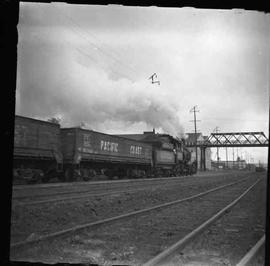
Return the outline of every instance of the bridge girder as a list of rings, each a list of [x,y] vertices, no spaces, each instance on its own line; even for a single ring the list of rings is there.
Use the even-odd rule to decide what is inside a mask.
[[[197,144],[198,147],[205,147],[203,148],[212,147],[268,147],[269,145],[269,141],[263,132],[232,132],[228,133],[211,133],[211,134],[204,142],[200,143]],[[195,143],[190,143],[186,146],[189,147],[196,147]]]

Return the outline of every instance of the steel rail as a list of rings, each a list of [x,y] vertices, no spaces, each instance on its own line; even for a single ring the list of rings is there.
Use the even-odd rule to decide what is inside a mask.
[[[156,181],[172,179],[175,179],[189,177],[191,176],[178,176],[176,177],[165,177],[155,178],[157,177],[151,178],[134,179],[114,180],[94,181],[88,181],[90,182],[85,181],[81,182],[62,182],[56,183],[42,184],[22,185],[14,185],[13,188],[15,190],[31,189],[34,188],[43,189],[67,186],[71,186],[75,184],[79,186],[92,185],[101,185],[108,184],[127,183],[139,182],[152,181]]]
[[[117,190],[109,192],[99,193],[85,192],[84,191],[85,195],[75,196],[55,198],[42,200],[32,201],[18,202],[16,197],[13,200],[13,206],[25,206],[43,204],[58,202],[65,201],[75,200],[87,198],[103,196],[107,196],[111,195],[127,193],[134,193],[140,191],[144,191],[150,188],[153,190],[158,188],[163,189],[168,188],[174,186],[182,185],[182,183],[178,184],[177,185],[178,181],[177,183],[167,184],[161,187],[159,186],[163,183],[150,185],[143,188],[132,189],[128,190],[121,190],[117,191]],[[75,193],[77,192],[72,192],[70,193],[66,193],[69,194]],[[79,194],[83,193],[79,191],[78,194]],[[45,198],[47,195],[43,195]],[[48,195],[49,196],[51,196],[52,195]]]
[[[13,200],[23,199],[32,198],[48,197],[55,196],[72,194],[76,194],[91,193],[95,190],[95,192],[98,190],[104,191],[107,190],[117,189],[122,188],[123,190],[123,187],[116,186],[110,187],[104,187],[106,188],[99,186],[101,187],[94,188],[96,187],[89,187],[89,189],[82,190],[78,191],[61,191],[52,193],[32,195],[23,195],[13,196]],[[168,183],[168,180],[164,180],[164,182],[162,179],[162,181],[158,183],[159,182],[152,183],[150,182],[145,184],[140,182],[139,182],[136,184],[128,184],[130,183],[124,184],[126,188],[137,186],[157,186],[165,183],[166,184]],[[180,182],[182,178],[179,178],[175,180],[169,180],[169,181],[171,181],[175,183],[173,184]]]
[[[261,238],[252,248],[236,265],[237,266],[245,266],[249,264],[250,262],[255,256],[264,244],[265,242],[265,233]]]
[[[192,196],[177,200],[157,205],[152,207],[139,210],[113,217],[85,224],[79,225],[63,230],[52,233],[39,237],[35,239],[22,241],[14,243],[11,243],[10,248],[12,249],[21,247],[38,242],[50,239],[70,233],[76,232],[80,230],[104,224],[123,219],[127,218],[144,213],[146,213],[155,210],[165,208],[171,206],[190,200],[197,198],[222,189],[237,184],[246,180],[250,178],[251,177],[247,177],[237,181],[227,184],[220,186],[214,188],[197,194]]]
[[[129,192],[134,192],[147,189],[150,188],[157,188],[161,185],[164,185],[167,187],[183,184],[178,180],[174,180],[178,182],[175,182],[170,184],[166,183],[164,184],[164,182],[155,184],[144,184],[137,183],[138,188],[137,189],[127,190],[122,190],[132,187],[130,188],[134,187],[130,185],[123,188],[119,187],[112,188],[116,191],[105,192],[101,193],[96,193],[96,191],[91,191],[87,190],[81,191],[75,191],[54,193],[34,196],[34,198],[47,197],[57,196],[61,195],[80,194],[84,194],[86,195],[77,196],[73,196],[60,198],[56,198],[44,200],[33,200],[22,202],[16,202],[16,200],[31,198],[31,195],[26,195],[18,197],[13,197],[12,200],[15,200],[14,205],[29,205],[36,204],[49,203],[58,201],[62,201],[75,199],[86,198],[94,196],[100,196]],[[102,192],[102,190],[109,190],[109,188],[105,189],[100,188]],[[144,185],[144,188],[139,188],[143,185]],[[120,188],[121,190],[116,190]]]
[[[89,188],[84,190],[74,191],[62,191],[44,194],[30,195],[16,195],[18,196],[13,195],[12,200],[16,201],[22,199],[26,199],[31,198],[31,202],[33,202],[33,204],[39,204],[46,203],[47,200],[43,199],[44,200],[32,200],[35,198],[49,197],[63,195],[80,194],[93,193],[93,191],[98,194],[97,191],[99,190],[103,191],[115,189],[119,189],[120,187],[115,186],[109,187],[99,187],[95,188],[95,184],[94,183],[94,187],[89,186]],[[146,185],[150,187],[158,186],[164,184],[164,182],[167,186],[168,181],[177,183],[181,181],[182,183],[182,180],[187,176],[181,176],[183,177],[161,179],[156,181],[160,181],[161,182],[148,183],[149,179],[147,180],[141,181],[137,181],[137,184],[131,184],[128,182],[124,183],[125,187],[124,188],[134,187],[134,185],[138,186]],[[27,204],[25,205],[32,204],[27,202],[28,203],[22,202],[16,202],[15,205],[22,205]],[[48,199],[48,202],[52,202],[57,201],[56,198],[54,199]],[[71,196],[67,198],[63,198],[63,200],[67,200],[72,197],[73,200],[73,197]],[[101,194],[97,196],[103,196],[103,193],[99,193]],[[74,195],[74,199],[78,198]],[[112,183],[112,185],[118,185],[113,183]],[[47,190],[50,187],[46,187]],[[99,183],[98,185],[103,185]],[[174,183],[170,184],[168,185],[174,185],[172,184]],[[104,196],[106,192],[104,192]],[[45,189],[45,187],[42,188]],[[110,192],[107,193],[110,194]],[[80,196],[77,197],[80,198]],[[84,198],[84,196],[81,197]],[[146,184],[143,183],[145,182]],[[60,201],[62,200],[61,198]]]
[[[90,193],[92,192],[87,193],[87,195],[75,196],[59,198],[50,199],[46,200],[35,201],[17,202],[13,202],[14,206],[21,206],[34,205],[50,203],[57,202],[73,200],[95,197],[112,195],[116,194],[129,193],[134,193],[140,191],[147,190],[148,188],[148,187],[146,188],[141,188],[130,190],[124,190],[107,192],[96,194]],[[171,184],[171,186],[174,185],[176,184]]]
[[[170,257],[174,255],[176,251],[178,251],[182,249],[197,236],[210,226],[210,225],[227,212],[243,198],[258,182],[262,180],[260,177],[255,183],[254,183],[238,197],[233,201],[210,218],[184,237],[174,244],[169,247],[159,254],[142,265],[146,266],[169,265],[165,263]]]
[[[211,175],[218,174],[215,172],[207,171],[205,172],[198,172],[195,174],[191,176],[186,175],[188,176],[167,177],[160,177],[136,179],[111,180],[97,181],[88,181],[90,182],[85,181],[81,181],[77,182],[78,181],[70,182],[62,182],[42,184],[21,185],[13,185],[13,190],[35,189],[44,189],[61,187],[66,186],[71,186],[78,185],[76,186],[97,185],[111,184],[124,183],[142,182],[149,181],[170,180],[182,178],[198,177],[199,176]],[[230,172],[223,172],[219,174],[227,175],[232,173]]]

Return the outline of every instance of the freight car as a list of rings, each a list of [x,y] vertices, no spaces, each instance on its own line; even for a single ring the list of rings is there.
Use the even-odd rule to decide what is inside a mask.
[[[176,176],[196,173],[196,163],[190,153],[185,147],[184,142],[167,134],[157,134],[153,131],[135,135],[130,134],[126,135],[111,135],[80,128],[62,128],[57,124],[20,116],[15,116],[15,123],[14,146],[14,180],[22,180],[30,182],[47,182],[54,177],[61,181],[66,181],[98,179],[133,178],[169,176]]]
[[[37,182],[41,181],[45,182],[62,172],[62,154],[60,148],[60,126],[56,124],[35,119],[19,116],[15,116],[14,141],[14,150],[13,169],[14,181],[15,183],[27,181],[30,182]]]
[[[151,145],[133,140],[128,139],[121,137],[106,134],[90,130],[79,128],[62,128],[61,131],[62,151],[64,160],[64,171],[66,180],[79,179],[87,180],[95,178],[97,175],[100,178],[105,176],[111,179],[115,177],[121,178],[126,177],[130,178],[139,177],[146,177],[152,165],[152,149]]]

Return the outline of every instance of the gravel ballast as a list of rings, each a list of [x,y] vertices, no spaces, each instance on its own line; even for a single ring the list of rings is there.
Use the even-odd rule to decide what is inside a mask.
[[[154,212],[150,215],[144,215],[124,221],[119,221],[112,224],[85,231],[79,234],[74,234],[70,236],[57,239],[48,245],[48,243],[42,243],[35,245],[31,251],[24,251],[13,254],[13,259],[38,260],[46,261],[50,263],[55,262],[65,262],[74,263],[78,262],[93,263],[104,265],[112,263],[116,264],[125,263],[131,265],[138,265],[147,260],[178,240],[192,230],[202,222],[202,219],[208,218],[238,195],[246,188],[254,182],[256,178],[251,178],[251,180],[226,189],[222,192],[216,192],[208,196],[202,197],[200,201],[194,200],[177,206]]]
[[[186,179],[174,186],[165,187],[163,186],[134,193],[129,192],[100,197],[101,196],[95,196],[72,201],[56,202],[48,204],[23,206],[16,205],[12,207],[11,228],[11,241],[12,243],[28,239],[36,238],[42,235],[69,228],[76,225],[92,222],[103,219],[138,210],[171,201],[187,197],[212,188],[235,181],[248,176],[253,176],[253,173],[240,173],[231,176],[225,175],[198,177],[193,177]]]

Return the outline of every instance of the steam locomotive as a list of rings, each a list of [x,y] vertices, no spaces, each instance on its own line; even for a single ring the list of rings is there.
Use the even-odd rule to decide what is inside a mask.
[[[167,134],[156,134],[155,131],[145,132],[143,134],[111,135],[84,129],[79,127],[67,128],[61,128],[59,124],[54,123],[21,116],[15,116],[14,146],[13,173],[14,183],[33,183],[48,182],[52,180],[67,182],[78,180],[92,180],[134,178],[159,177],[190,175],[196,173],[196,162],[190,151],[185,147],[184,140],[177,139]]]

